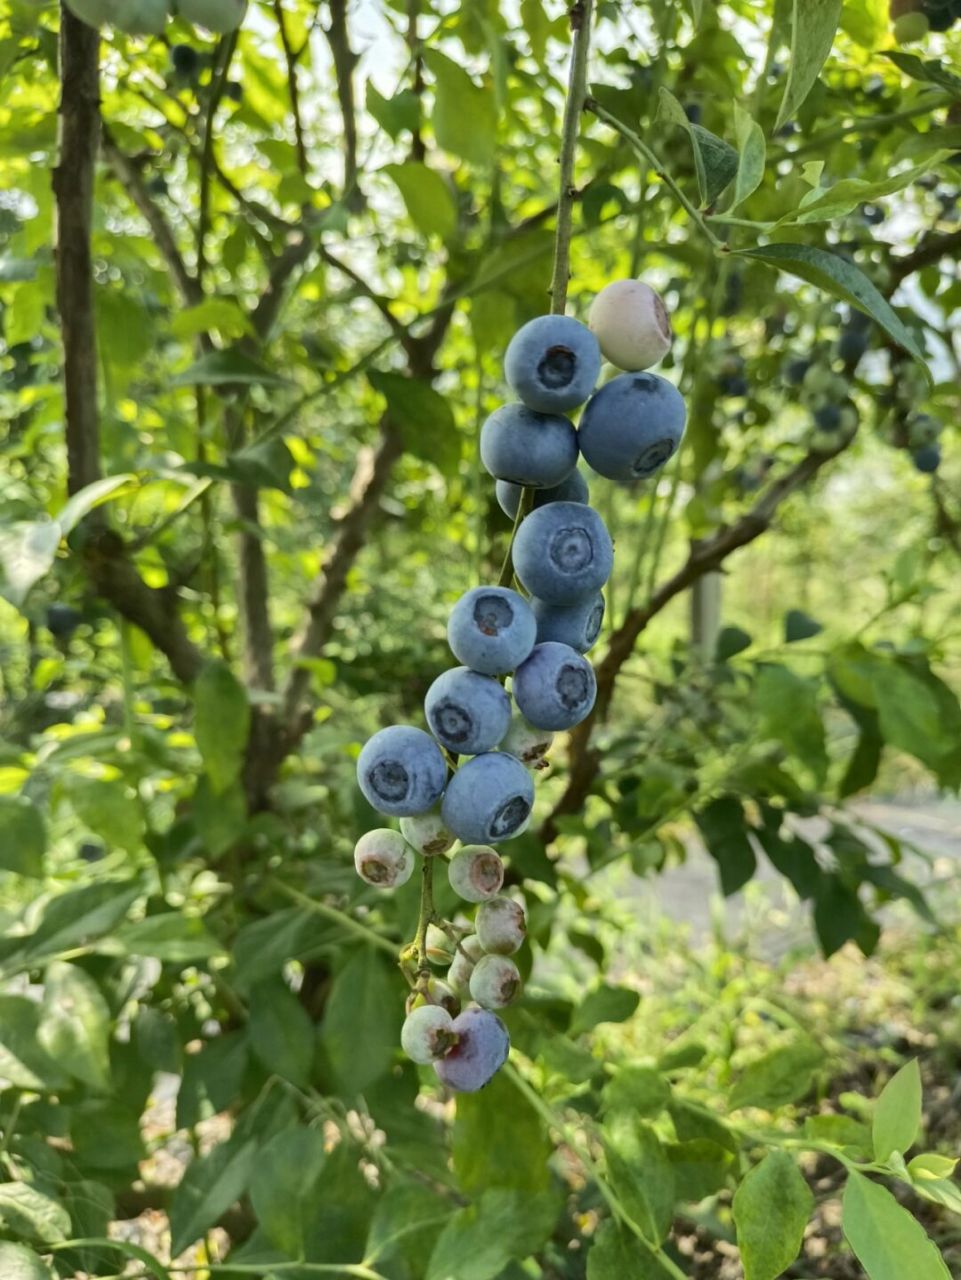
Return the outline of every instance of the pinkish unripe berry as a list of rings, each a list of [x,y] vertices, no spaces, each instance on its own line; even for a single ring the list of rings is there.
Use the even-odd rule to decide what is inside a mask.
[[[526,938],[526,921],[523,907],[512,899],[505,897],[497,897],[480,905],[475,918],[476,935],[484,952],[505,955],[513,954],[520,948]]]
[[[493,1009],[503,1008],[510,1004],[519,992],[521,983],[520,974],[514,962],[507,956],[495,954],[486,954],[476,964],[470,978],[470,995],[482,1008]]]
[[[406,883],[414,870],[414,854],[399,833],[389,829],[383,828],[367,832],[357,842],[354,852],[355,869],[360,877],[367,883],[380,888],[394,888]]]
[[[482,845],[466,845],[455,853],[449,862],[448,873],[451,888],[463,899],[469,902],[478,903],[493,898],[503,885],[504,867],[502,860],[493,848]]]
[[[450,1012],[438,1005],[424,1004],[412,1010],[407,1016],[401,1030],[401,1046],[408,1057],[416,1063],[427,1064],[442,1058],[458,1042]]]
[[[597,337],[603,356],[618,368],[630,372],[644,370],[661,360],[670,349],[673,337],[672,327],[663,301],[651,287],[642,281],[630,279],[613,282],[600,291],[595,298],[589,314],[589,326]]]

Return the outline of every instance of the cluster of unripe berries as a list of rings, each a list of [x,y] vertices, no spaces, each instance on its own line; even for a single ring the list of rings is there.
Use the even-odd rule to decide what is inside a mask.
[[[504,374],[518,401],[497,409],[482,426],[481,459],[497,482],[497,500],[516,521],[511,554],[515,586],[480,586],[461,595],[448,618],[448,641],[460,665],[441,674],[428,689],[424,706],[428,731],[399,724],[379,731],[365,744],[356,763],[359,787],[375,811],[400,819],[400,833],[384,828],[364,834],[355,848],[355,867],[365,882],[393,888],[411,878],[416,851],[427,857],[445,856],[458,839],[464,845],[449,859],[450,884],[463,899],[479,904],[473,933],[432,919],[418,962],[446,960],[450,966],[446,985],[420,975],[402,1043],[415,1062],[433,1062],[442,1081],[459,1091],[480,1088],[504,1061],[509,1047],[506,1029],[492,1011],[511,1001],[521,982],[511,955],[524,940],[524,911],[510,898],[499,896],[504,867],[493,847],[524,831],[535,801],[531,770],[541,769],[554,732],[571,729],[591,714],[596,694],[595,674],[584,655],[598,638],[604,613],[603,588],[612,570],[613,543],[601,517],[588,504],[588,487],[575,465],[581,455],[597,474],[622,482],[654,475],[678,448],[685,422],[685,403],[671,383],[645,369],[668,352],[673,336],[661,297],[639,280],[611,284],[594,299],[589,327],[570,317],[542,316],[523,326],[508,344]],[[624,371],[595,390],[603,357]],[[578,429],[565,415],[587,400]],[[458,1013],[461,998],[481,1006]]]
[[[67,6],[77,18],[95,28],[109,24],[129,34],[142,35],[157,35],[162,32],[168,19],[179,16],[186,21],[217,33],[227,33],[239,27],[245,14],[247,0],[66,0]]]
[[[930,32],[945,32],[961,18],[961,0],[890,0],[889,10],[895,39],[902,44],[910,43],[923,39]]]

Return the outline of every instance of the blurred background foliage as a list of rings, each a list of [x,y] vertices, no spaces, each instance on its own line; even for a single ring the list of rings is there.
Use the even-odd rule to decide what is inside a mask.
[[[933,806],[961,783],[959,363],[961,87],[956,32],[898,51],[883,0],[845,0],[831,53],[797,110],[779,113],[802,60],[787,3],[598,4],[590,88],[601,109],[643,138],[698,213],[694,220],[609,119],[585,113],[578,156],[570,309],[581,317],[606,281],[640,273],[666,297],[678,339],[664,372],[683,388],[691,411],[684,450],[655,485],[591,487],[617,544],[600,669],[608,674],[606,714],[553,753],[533,829],[508,850],[532,917],[529,997],[509,1016],[519,1071],[454,1110],[398,1056],[403,987],[390,963],[415,921],[415,895],[377,896],[354,879],[349,851],[374,818],[353,785],[353,759],[371,730],[399,719],[419,722],[423,692],[446,664],[445,615],[461,591],[497,573],[509,530],[477,457],[478,424],[504,397],[500,357],[516,326],[546,309],[569,30],[561,3],[252,3],[239,35],[217,38],[176,19],[155,39],[104,28],[99,50],[102,126],[92,227],[99,443],[93,452],[66,429],[55,261],[59,9],[11,0],[0,15],[0,594],[0,901],[2,905],[0,1270],[12,1276],[89,1275],[136,1274],[213,1274],[226,1255],[260,1275],[297,1275],[295,1260],[396,1279],[743,1275],[730,1197],[762,1150],[797,1153],[819,1206],[796,1276],[860,1275],[838,1234],[837,1172],[873,1165],[864,1098],[914,1055],[935,1099],[954,1089],[960,1040],[950,978],[958,947],[951,893],[862,797],[869,792]],[[790,961],[718,935],[705,953],[643,915],[641,878],[673,871],[704,846],[729,896],[763,872],[812,917]],[[936,1176],[873,1160],[912,1189],[911,1209],[950,1254],[959,1193],[934,1154]],[[747,254],[774,241],[834,254],[821,288]],[[819,370],[856,410],[856,432],[826,435],[812,416]],[[896,325],[862,322],[845,292],[853,268],[894,304]],[[736,187],[700,195],[692,142]],[[746,1063],[773,1056],[780,1087],[742,1087]],[[957,1150],[944,1106],[927,1117],[931,1146]],[[613,1120],[626,1109],[642,1127],[627,1140]],[[671,123],[671,102],[704,135]],[[815,969],[811,947],[838,959]]]

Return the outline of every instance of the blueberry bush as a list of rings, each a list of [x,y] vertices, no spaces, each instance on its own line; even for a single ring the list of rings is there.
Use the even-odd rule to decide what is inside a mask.
[[[935,1056],[924,1039],[873,1053],[867,1080],[832,1091],[845,1059],[816,1006],[769,987],[730,954],[684,982],[627,911],[635,883],[681,863],[696,836],[730,897],[770,867],[805,910],[821,954],[868,965],[899,902],[957,959],[956,929],[907,867],[908,844],[854,803],[874,786],[961,787],[958,426],[961,215],[961,7],[951,0],[646,1],[436,0],[9,0],[0,14],[0,457],[0,1278],[333,1275],[373,1280],[660,1280],[707,1276],[944,1280],[961,1203],[952,1151],[923,1106]],[[727,1258],[701,1270],[693,1233]]]

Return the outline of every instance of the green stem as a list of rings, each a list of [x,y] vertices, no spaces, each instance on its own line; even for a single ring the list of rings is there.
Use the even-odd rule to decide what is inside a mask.
[[[431,856],[424,856],[422,860],[422,872],[420,904],[415,943],[416,956],[419,976],[429,975],[430,970],[426,946],[427,928],[434,918],[433,885],[434,866],[435,858]]]
[[[713,232],[696,206],[691,202],[660,161],[656,154],[638,134],[626,126],[615,116],[600,105],[595,99],[588,97],[585,102],[585,108],[620,134],[649,165],[655,173],[668,188],[704,236],[709,240],[716,252],[725,252],[727,247]]]
[[[559,189],[551,286],[551,314],[565,314],[570,273],[570,250],[573,228],[573,208],[575,195],[574,170],[580,119],[586,103],[587,77],[594,0],[576,0],[570,7],[569,16],[572,38],[572,49],[559,159]]]
[[[338,909],[311,897],[299,890],[274,877],[269,877],[269,884],[280,893],[315,913],[327,918],[390,955],[392,959],[396,959],[397,946],[389,940]]]
[[[498,586],[509,587],[513,579],[513,570],[512,555],[514,543],[520,524],[533,508],[536,490],[532,488],[523,488],[519,500],[509,544],[498,580]]]

